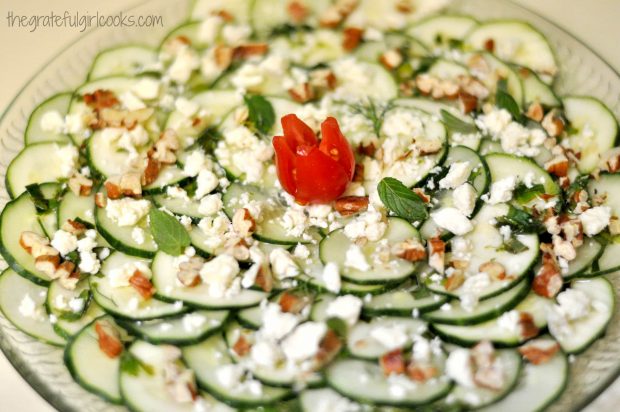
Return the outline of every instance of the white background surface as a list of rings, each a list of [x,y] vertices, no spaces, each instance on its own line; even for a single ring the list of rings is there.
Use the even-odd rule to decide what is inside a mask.
[[[94,14],[95,12],[106,13],[123,10],[133,5],[137,1],[127,0],[108,0],[102,1],[82,0],[1,0],[0,5],[0,61],[2,65],[0,72],[0,113],[4,110],[11,100],[27,80],[48,60],[70,42],[81,34],[75,29],[45,28],[31,33],[23,29],[9,28],[7,22],[7,12],[12,11],[16,14],[27,15],[69,11]],[[620,0],[515,0],[561,25],[594,49],[620,72],[620,48],[617,43],[620,33],[618,20],[620,16]],[[52,408],[30,388],[27,384],[13,369],[6,359],[0,353],[0,412],[52,412]],[[601,410],[607,406],[618,405],[620,402],[609,402],[609,395],[604,400],[600,398],[587,409],[591,411]],[[612,392],[620,395],[620,385],[617,381]]]

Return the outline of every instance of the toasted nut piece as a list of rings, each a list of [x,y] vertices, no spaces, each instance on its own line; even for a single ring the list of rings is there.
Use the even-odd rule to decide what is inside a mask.
[[[56,278],[55,274],[60,264],[60,257],[57,255],[42,255],[35,258],[35,268],[41,272],[47,275],[51,278]]]
[[[286,291],[282,293],[278,302],[281,308],[282,312],[298,314],[311,302],[307,296],[302,296]]]
[[[613,173],[617,172],[620,168],[620,153],[617,153],[607,159],[605,163],[605,168],[608,172]]]
[[[343,42],[342,47],[347,51],[351,51],[357,48],[362,39],[363,33],[363,29],[354,27],[346,27],[343,32]]]
[[[400,66],[403,62],[403,57],[399,50],[395,49],[390,49],[381,55],[379,59],[380,63],[389,70],[392,70]]]
[[[561,231],[561,226],[560,228],[558,216],[553,215],[546,218],[545,217],[544,224],[547,231],[547,232],[553,235],[559,235]]]
[[[243,59],[248,58],[254,56],[258,56],[263,55],[267,53],[269,49],[268,43],[250,43],[245,45],[237,46],[234,50],[234,58],[239,58]]]
[[[475,96],[464,91],[462,91],[458,94],[459,104],[459,108],[462,113],[467,114],[477,109],[478,103],[478,98]]]
[[[34,232],[30,231],[25,231],[20,234],[19,245],[28,253],[34,256],[35,258],[41,255],[40,253],[34,253],[42,249],[42,247],[49,245],[49,240],[45,237]],[[57,250],[56,253],[49,253],[52,255],[58,255]]]
[[[543,119],[544,115],[544,111],[542,106],[538,101],[531,103],[528,108],[526,114],[527,117],[537,122],[541,122]]]
[[[287,8],[287,12],[292,22],[297,24],[302,22],[308,17],[309,13],[308,9],[303,2],[298,1],[294,0],[288,3]]]
[[[501,263],[493,261],[489,261],[484,263],[479,266],[479,271],[482,272],[487,273],[491,279],[496,280],[504,280],[506,277],[506,272],[504,267]]]
[[[255,281],[255,285],[256,285],[266,292],[271,292],[274,285],[273,276],[270,269],[269,270],[269,265],[265,264],[259,268]]]
[[[467,60],[467,65],[471,70],[474,75],[479,78],[481,77],[485,77],[491,72],[491,68],[482,54],[474,54]]]
[[[122,191],[119,184],[117,183],[121,180],[120,179],[114,178],[109,178],[104,184],[105,190],[106,188],[107,197],[113,200],[118,199],[122,197]]]
[[[189,45],[191,45],[191,40],[187,36],[183,35],[179,35],[165,42],[163,46],[164,51],[169,54],[174,55],[178,54],[179,51]]]
[[[556,112],[552,110],[544,117],[541,123],[542,126],[549,135],[549,136],[556,137],[562,134],[564,130],[564,122],[560,117],[556,115]]]
[[[321,341],[319,345],[319,349],[315,357],[315,364],[314,371],[319,369],[333,360],[340,351],[343,345],[342,340],[338,336],[332,329],[328,329],[325,335]]]
[[[483,83],[476,79],[470,76],[465,76],[463,77],[459,77],[459,82],[461,89],[461,91],[469,94],[475,97],[480,100],[489,97],[489,91]]]
[[[288,90],[289,94],[293,100],[299,103],[305,103],[310,101],[314,99],[315,95],[313,87],[308,82],[304,82],[306,83],[299,84]]]
[[[338,212],[343,216],[350,216],[367,210],[369,203],[369,198],[366,196],[346,196],[340,198],[335,201],[334,205],[334,209]]]
[[[356,163],[355,168],[354,175],[352,181],[355,182],[363,182],[364,180],[364,165],[361,163]]]
[[[234,48],[227,46],[221,45],[217,45],[214,50],[214,60],[216,64],[219,69],[224,70],[228,68],[231,64],[234,58],[234,54],[235,52]]]
[[[68,187],[75,195],[80,196],[89,196],[91,192],[93,185],[93,181],[90,179],[79,173],[75,173],[68,181]]]
[[[419,151],[420,156],[429,155],[437,153],[442,149],[442,143],[438,140],[430,140],[424,139],[426,140],[418,140],[415,144]]]
[[[232,349],[238,356],[243,357],[250,353],[251,347],[252,346],[248,340],[242,335],[241,334],[233,346]]]
[[[317,88],[329,90],[334,90],[337,84],[337,80],[333,71],[328,68],[323,69],[316,69],[310,72],[309,76],[311,85]]]
[[[465,281],[465,277],[463,271],[458,269],[456,269],[445,279],[444,284],[446,291],[454,291],[461,287]]]
[[[141,196],[142,192],[141,179],[141,174],[134,172],[129,172],[121,175],[119,182],[119,187],[123,195],[128,196]]]
[[[143,273],[138,270],[137,269],[129,279],[129,284],[141,295],[143,299],[150,299],[154,294],[156,290],[151,282]]]
[[[163,164],[172,164],[176,162],[176,157],[175,152],[180,147],[176,132],[172,129],[167,129],[161,133],[159,140],[155,144],[151,153],[150,152],[150,157],[158,161]]]
[[[504,377],[501,366],[496,363],[495,358],[495,350],[489,341],[482,341],[471,349],[471,357],[474,374],[474,381],[477,386],[489,389],[496,390],[501,389],[504,383]]]
[[[538,339],[530,341],[518,349],[519,352],[526,360],[535,365],[543,364],[552,359],[555,354],[560,350],[560,346],[556,341]]]
[[[250,236],[256,228],[256,224],[254,219],[247,208],[242,208],[237,210],[233,216],[232,223],[233,228],[236,233],[243,238]]]
[[[156,160],[151,158],[147,158],[146,166],[143,173],[141,177],[141,184],[144,186],[148,186],[156,180],[159,175],[161,168],[161,163]]]
[[[181,284],[187,287],[192,287],[196,286],[201,283],[202,279],[200,275],[200,271],[206,260],[199,256],[193,256],[186,262],[182,262],[179,266],[179,271],[177,274],[177,278]]]
[[[446,243],[439,237],[435,237],[428,240],[429,259],[429,266],[434,269],[439,273],[443,273],[445,264],[444,262],[445,256],[445,249]]]
[[[71,219],[67,219],[62,225],[61,229],[72,234],[78,236],[82,235],[87,229],[86,225],[80,222]]]
[[[54,273],[54,278],[63,279],[69,278],[70,277],[74,274],[76,267],[76,266],[73,262],[69,261],[63,261],[58,267],[55,274]],[[79,277],[78,273],[75,275]]]
[[[371,143],[367,145],[360,144],[357,148],[357,152],[360,154],[367,156],[372,157],[375,155],[376,151],[376,146],[372,143]]]
[[[60,277],[59,276],[58,281],[62,287],[68,290],[75,290],[80,279],[79,272],[78,274],[75,270],[74,272],[69,275],[69,276]]]
[[[546,170],[550,173],[556,176],[561,177],[567,176],[568,172],[569,164],[568,159],[564,155],[560,155],[555,157],[549,161],[544,165]]]
[[[109,108],[118,105],[119,101],[111,90],[102,89],[98,89],[91,93],[87,93],[83,95],[83,100],[86,105],[92,108],[97,110],[105,108]]]
[[[549,298],[555,297],[561,289],[563,281],[560,271],[554,256],[547,252],[543,253],[543,262],[541,267],[537,272],[533,280],[532,289],[538,295]]]
[[[444,97],[449,99],[453,99],[457,98],[460,88],[458,84],[450,80],[445,79],[439,81],[438,88],[441,92],[440,97]]]
[[[409,14],[413,12],[415,10],[411,0],[400,0],[396,3],[395,7],[398,12],[405,14]]]
[[[430,202],[431,198],[430,196],[426,194],[423,188],[414,188],[413,191],[416,195],[418,195],[425,204],[427,204]]]
[[[344,18],[340,12],[337,7],[333,6],[325,10],[321,16],[319,22],[321,27],[331,28],[335,28],[342,22]]]
[[[452,259],[450,262],[450,265],[456,269],[459,270],[466,270],[469,266],[469,261],[465,260],[456,259]]]
[[[105,195],[102,193],[100,192],[95,194],[95,205],[100,208],[105,208],[107,204],[107,199]]]
[[[439,375],[439,371],[435,366],[427,364],[419,364],[414,362],[410,362],[407,366],[406,372],[408,377],[412,380],[416,382],[425,382]]]
[[[423,94],[427,95],[431,94],[437,83],[437,79],[426,73],[416,76],[415,81],[416,88]]]
[[[97,117],[90,122],[89,126],[95,130],[107,127],[124,127],[131,130],[139,123],[142,123],[152,116],[154,112],[154,108],[145,108],[132,111],[126,111],[109,108],[105,108],[97,111]]]
[[[379,363],[383,372],[386,377],[393,374],[401,374],[405,373],[406,367],[402,351],[402,349],[396,349],[384,355],[379,359]]]
[[[526,340],[534,337],[539,334],[539,329],[536,325],[533,317],[530,313],[526,312],[519,312],[519,322],[520,334],[522,338]]]
[[[491,37],[484,42],[484,49],[489,52],[492,53],[494,52],[495,48],[495,43],[493,39]]]
[[[187,404],[194,401],[198,398],[198,393],[193,370],[185,368],[177,363],[169,363],[164,370],[164,381],[166,390],[172,399],[179,404]]]
[[[394,256],[413,262],[420,261],[426,259],[426,251],[423,245],[416,239],[410,239],[396,244],[392,247],[391,252]]]
[[[234,21],[235,20],[234,15],[233,15],[227,11],[222,9],[223,10],[218,10],[213,12],[212,14],[221,18],[226,22],[229,23]]]
[[[552,238],[554,248],[554,252],[557,256],[562,258],[568,261],[574,260],[576,256],[576,252],[575,248],[571,242],[563,240],[560,236],[553,236],[553,240]]]
[[[616,235],[620,234],[620,219],[616,216],[612,216],[610,219],[609,228],[610,234],[615,236]]]
[[[248,247],[246,243],[242,240],[238,242],[232,246],[231,247],[229,252],[236,260],[241,261],[245,261],[249,260],[250,256],[250,252]]]
[[[116,358],[120,356],[124,349],[118,330],[112,326],[108,321],[96,321],[94,326],[98,337],[98,342],[100,350],[107,356],[110,358]]]

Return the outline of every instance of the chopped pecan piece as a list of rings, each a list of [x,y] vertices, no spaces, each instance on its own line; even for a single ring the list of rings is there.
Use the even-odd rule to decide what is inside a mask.
[[[82,223],[75,220],[69,219],[67,219],[62,225],[62,230],[63,230],[72,234],[78,236],[82,235],[87,229],[86,225]]]
[[[329,328],[325,335],[321,341],[319,345],[319,349],[315,357],[316,366],[315,369],[319,369],[321,366],[325,365],[333,360],[340,351],[343,345],[342,341],[334,331]]]
[[[193,287],[198,285],[201,283],[202,279],[200,275],[200,271],[205,262],[203,258],[199,256],[193,256],[186,262],[182,262],[179,266],[179,271],[177,274],[177,278],[182,285],[188,287]]]
[[[555,111],[552,110],[544,117],[541,123],[542,126],[549,135],[549,136],[556,137],[562,134],[564,130],[564,123],[562,119],[557,115]]]
[[[367,156],[372,157],[375,155],[376,151],[376,146],[373,144],[375,143],[371,143],[367,145],[360,144],[357,148],[357,152],[360,154]]]
[[[142,192],[141,179],[141,174],[134,172],[130,172],[124,174],[120,176],[119,185],[118,185],[123,195],[132,197],[141,196]]]
[[[415,188],[414,187],[413,192],[420,197],[423,202],[427,204],[431,201],[431,197],[425,193],[424,189],[422,188]]]
[[[93,181],[90,179],[79,173],[75,173],[68,181],[68,187],[75,195],[80,196],[89,196],[91,192],[93,185]]]
[[[235,232],[240,236],[244,238],[249,236],[253,233],[256,228],[256,224],[254,219],[247,208],[242,208],[237,210],[233,216],[232,222],[232,226]]]
[[[536,122],[540,122],[543,120],[544,114],[543,108],[541,104],[538,101],[531,103],[528,107],[526,114],[526,116],[530,119],[535,121]]]
[[[495,41],[491,38],[489,39],[487,39],[484,43],[484,49],[489,52],[492,53],[494,52],[495,48]]]
[[[464,274],[462,270],[455,269],[450,275],[451,276],[446,277],[444,284],[445,289],[449,292],[457,290],[465,282],[465,278]]]
[[[539,339],[531,341],[522,346],[518,350],[520,353],[526,360],[535,365],[543,364],[551,360],[560,349],[560,345],[556,341]]]
[[[442,273],[444,272],[445,246],[446,246],[445,242],[439,237],[433,237],[428,240],[429,260],[429,266],[437,271],[437,272]]]
[[[62,279],[65,278],[65,279],[70,277],[75,274],[76,266],[73,262],[69,261],[63,261],[58,267],[55,274],[54,273],[54,278]],[[76,274],[77,277],[79,277],[79,274]]]
[[[335,210],[343,216],[350,216],[367,210],[369,203],[369,198],[366,196],[347,196],[339,198],[335,201],[334,206]]]
[[[609,224],[609,228],[610,234],[614,236],[620,234],[620,219],[616,216],[611,216]]]
[[[250,353],[251,347],[251,345],[249,341],[242,335],[241,334],[233,346],[232,349],[238,356],[243,357]]]
[[[41,272],[47,275],[51,278],[56,278],[55,274],[59,267],[60,263],[60,259],[59,255],[42,255],[35,258],[35,268]]]
[[[426,259],[426,251],[423,245],[416,239],[410,239],[396,244],[392,247],[391,252],[394,256],[413,262],[420,261]]]
[[[114,92],[104,89],[99,89],[91,93],[87,93],[83,95],[83,100],[86,105],[96,110],[113,107],[119,104],[119,100],[115,96]]]
[[[389,70],[393,70],[400,66],[403,62],[403,57],[399,50],[395,49],[390,49],[392,50],[388,50],[380,56],[379,60],[382,65]]]
[[[221,18],[226,22],[229,23],[234,21],[234,15],[227,11],[227,10],[222,9],[220,10],[214,11],[212,14]]]
[[[568,175],[569,161],[564,155],[560,155],[555,157],[549,161],[544,165],[546,170],[550,173],[558,177],[564,177]]]
[[[364,180],[364,165],[361,163],[356,163],[355,168],[354,175],[352,181],[355,182],[363,182]]]
[[[243,59],[255,56],[265,55],[268,51],[269,47],[267,43],[251,43],[239,46],[234,49],[234,58],[239,58]]]
[[[282,312],[292,313],[297,314],[301,312],[309,303],[309,299],[307,297],[299,295],[286,291],[280,296],[279,302]]]
[[[156,180],[159,175],[161,168],[161,163],[158,161],[149,157],[146,161],[146,166],[143,173],[141,177],[141,184],[144,186],[148,186]]]
[[[106,188],[107,197],[113,200],[114,200],[118,199],[122,197],[122,191],[119,185],[116,183],[112,181],[109,180],[104,183],[105,190]]]
[[[363,33],[363,29],[358,28],[354,27],[346,27],[343,32],[343,42],[342,47],[347,51],[351,51],[358,47],[362,39]]]
[[[99,208],[105,208],[107,204],[107,199],[105,195],[103,193],[99,192],[95,194],[95,205]]]
[[[414,362],[410,362],[406,370],[408,377],[412,380],[416,382],[425,382],[439,375],[439,371],[435,366],[426,364],[419,364]]]
[[[535,275],[532,285],[532,290],[538,295],[549,298],[555,297],[561,289],[563,282],[560,270],[554,256],[548,252],[543,253],[542,265]]]
[[[420,156],[430,155],[438,153],[442,148],[442,143],[438,140],[433,140],[425,139],[416,141],[415,145],[419,151]]]
[[[307,82],[296,85],[287,91],[293,100],[299,103],[305,103],[310,101],[314,99],[315,95],[313,87]]]
[[[58,251],[49,245],[49,240],[45,237],[38,234],[34,232],[29,231],[25,231],[20,234],[19,244],[25,251],[31,255],[36,258],[40,256],[49,255],[57,255],[60,253]]]
[[[404,374],[406,370],[405,360],[401,349],[396,349],[392,351],[387,353],[380,358],[379,361],[380,366],[385,376],[393,374]]]
[[[94,326],[98,337],[98,342],[100,350],[107,356],[110,358],[116,358],[120,356],[124,349],[123,344],[120,338],[120,334],[117,329],[112,326],[108,321],[96,321]]]
[[[287,12],[292,22],[296,24],[302,23],[307,18],[309,14],[309,10],[303,2],[297,0],[293,0],[288,3],[287,8]]]
[[[479,270],[481,272],[487,273],[491,279],[496,280],[504,280],[506,277],[506,272],[504,267],[501,263],[493,261],[489,261],[480,265]]]
[[[395,7],[398,12],[405,14],[409,14],[413,12],[414,12],[414,7],[411,0],[400,0],[396,3]]]
[[[501,365],[495,361],[495,351],[492,344],[488,341],[482,341],[471,349],[471,356],[474,372],[474,381],[477,386],[493,390],[498,390],[502,388],[505,380]]]
[[[311,85],[315,87],[320,89],[331,90],[335,89],[337,84],[337,80],[334,73],[331,69],[327,68],[323,68],[317,69],[311,71],[309,75]]]
[[[255,285],[259,287],[266,292],[272,292],[274,284],[273,277],[268,265],[262,265],[259,269],[255,281]]]
[[[462,113],[467,114],[477,109],[478,103],[478,98],[475,96],[464,91],[460,91],[458,95],[459,103],[459,108]]]
[[[133,274],[129,280],[129,284],[145,299],[150,299],[155,293],[156,289],[151,282],[143,273],[138,270],[136,270]]]
[[[533,317],[530,313],[526,312],[519,312],[519,323],[518,321],[521,337],[525,340],[533,338],[539,334],[539,329],[536,325]]]
[[[234,58],[234,54],[235,52],[234,48],[227,46],[221,45],[217,45],[214,50],[214,60],[216,64],[219,69],[223,70],[227,69],[231,65]]]
[[[155,144],[149,157],[163,164],[174,164],[177,159],[175,153],[180,147],[176,132],[172,129],[167,129],[161,133],[159,140]]]

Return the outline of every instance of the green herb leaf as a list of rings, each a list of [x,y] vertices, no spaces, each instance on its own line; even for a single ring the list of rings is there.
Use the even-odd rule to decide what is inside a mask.
[[[46,198],[41,189],[40,184],[31,184],[26,186],[26,190],[30,195],[35,207],[37,214],[46,214],[50,212],[57,207],[58,203],[57,195],[53,198],[50,199]]]
[[[346,322],[342,319],[337,317],[331,317],[326,322],[327,327],[335,332],[338,337],[342,338],[346,338],[348,330],[348,326]]]
[[[248,114],[249,120],[256,129],[263,134],[267,134],[273,126],[275,122],[275,112],[273,107],[267,99],[259,95],[247,95],[243,97],[249,112]]]
[[[190,239],[189,235],[181,223],[173,216],[152,206],[149,213],[151,231],[155,241],[158,245],[159,249],[170,255],[177,256],[183,253],[186,247],[190,245]]]
[[[381,180],[378,185],[378,193],[381,200],[386,207],[392,212],[398,216],[411,221],[422,221],[428,217],[428,212],[424,203],[420,197],[398,180],[390,177]]]
[[[543,223],[524,210],[515,207],[510,204],[508,213],[504,216],[496,218],[498,225],[509,225],[513,231],[519,233],[543,233],[545,230]]]
[[[501,247],[500,250],[506,251],[513,254],[517,254],[525,251],[529,249],[529,248],[515,237],[511,237],[511,238],[504,242]]]
[[[444,123],[446,127],[452,131],[465,134],[469,134],[477,132],[477,128],[474,124],[468,123],[460,119],[444,109],[441,109],[442,122]]]
[[[121,371],[128,374],[132,376],[138,376],[141,370],[145,371],[148,375],[153,375],[154,371],[153,367],[144,363],[130,353],[129,351],[125,350],[122,355],[120,367]]]
[[[368,99],[368,103],[366,104],[362,103],[350,104],[349,105],[353,112],[360,114],[366,118],[371,121],[374,133],[378,136],[380,135],[380,131],[383,123],[385,113],[391,108],[390,104],[380,106],[376,105],[372,99]]]
[[[513,193],[514,198],[521,204],[525,204],[533,200],[546,192],[543,184],[537,184],[532,186],[528,188],[524,183],[518,184]]]
[[[507,87],[507,83],[506,79],[502,79],[498,81],[495,99],[495,103],[499,108],[507,110],[516,121],[520,121],[522,117],[519,107],[513,96],[508,92]]]

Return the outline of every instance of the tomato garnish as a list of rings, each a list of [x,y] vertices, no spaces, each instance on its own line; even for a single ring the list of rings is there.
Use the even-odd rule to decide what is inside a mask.
[[[284,136],[274,136],[273,141],[276,157],[276,163],[278,178],[284,190],[293,196],[297,202],[302,204],[317,203],[328,203],[340,197],[353,177],[355,169],[355,161],[352,149],[348,142],[341,132],[337,120],[332,117],[327,118],[321,125],[322,140],[319,142],[312,129],[294,114],[288,114],[281,119]]]

